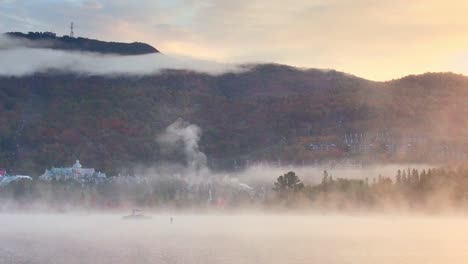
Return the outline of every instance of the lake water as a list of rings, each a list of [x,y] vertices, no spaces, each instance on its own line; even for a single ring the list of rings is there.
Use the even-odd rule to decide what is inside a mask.
[[[25,214],[19,215],[1,214],[0,219],[0,263],[114,263],[201,263],[205,264],[218,263],[322,263],[354,263],[358,264],[373,263],[409,263],[418,264],[441,263],[468,263],[468,218],[462,217],[382,216],[292,215],[174,215],[174,221],[171,225],[169,215],[153,215],[153,219],[136,221],[122,220],[120,215],[39,215]]]

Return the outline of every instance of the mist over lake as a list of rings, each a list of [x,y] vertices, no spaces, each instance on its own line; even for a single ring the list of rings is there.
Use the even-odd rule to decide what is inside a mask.
[[[147,220],[123,220],[119,214],[1,214],[0,218],[0,263],[111,263],[115,264],[146,263],[328,263],[413,263],[417,264],[436,263],[465,263],[468,258],[468,233],[462,232],[468,228],[467,218],[456,216],[439,216],[435,217],[384,215],[252,214],[201,215],[193,214],[158,214]],[[171,215],[174,221],[170,222]]]
[[[467,1],[457,0],[394,1],[292,0],[219,1],[111,0],[0,0],[0,264],[439,264],[468,264],[468,39]]]

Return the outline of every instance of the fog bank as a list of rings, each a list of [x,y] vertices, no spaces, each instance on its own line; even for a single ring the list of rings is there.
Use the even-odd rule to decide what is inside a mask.
[[[21,76],[50,71],[60,71],[71,72],[88,75],[145,75],[157,73],[166,70],[185,70],[217,75],[227,72],[240,71],[240,67],[235,65],[195,59],[192,58],[159,54],[159,53],[152,54],[131,56],[105,55],[88,52],[75,52],[47,49],[47,42],[38,45],[44,48],[31,47],[29,41],[18,40],[0,36],[0,76]]]
[[[279,166],[267,163],[258,163],[250,166],[240,171],[232,173],[233,176],[249,183],[261,183],[266,184],[271,183],[279,176],[284,174],[285,172],[292,171],[296,172],[304,183],[311,184],[315,184],[320,183],[324,172],[326,170],[328,174],[334,178],[357,179],[363,180],[367,178],[371,180],[378,177],[380,175],[384,177],[394,178],[397,171],[405,168],[425,169],[435,167],[435,165],[427,164],[377,164],[361,166],[348,166],[339,164],[334,166],[319,165],[315,166],[310,165],[300,166]]]
[[[422,264],[429,263],[440,264],[444,263],[465,264],[468,257],[465,245],[468,240],[468,233],[459,231],[468,228],[466,219],[458,217],[433,217],[374,215],[376,216],[308,215],[185,215],[152,215],[152,219],[137,221],[122,220],[120,215],[10,215],[1,214],[0,219],[0,263],[71,263],[110,263],[114,264],[147,263],[219,263],[270,264],[289,263],[293,264],[306,263],[327,263],[331,264],[346,263],[380,263],[384,264],[405,263]],[[170,216],[175,220],[170,222]]]

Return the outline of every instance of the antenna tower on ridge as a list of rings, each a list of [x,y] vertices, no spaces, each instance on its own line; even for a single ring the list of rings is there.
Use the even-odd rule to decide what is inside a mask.
[[[75,23],[71,22],[70,29],[70,37],[73,38],[74,38],[74,24]]]

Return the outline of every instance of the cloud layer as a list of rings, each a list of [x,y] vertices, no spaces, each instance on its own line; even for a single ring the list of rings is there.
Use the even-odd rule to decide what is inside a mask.
[[[187,70],[211,74],[220,74],[229,71],[239,71],[238,67],[234,65],[218,63],[190,58],[155,54],[132,56],[102,55],[94,53],[73,52],[39,48],[17,47],[28,43],[19,43],[15,40],[3,37],[0,37],[0,76],[22,76],[52,70],[66,71],[92,75],[110,75],[114,74],[137,75],[143,75],[155,73],[168,69],[177,70]]]

